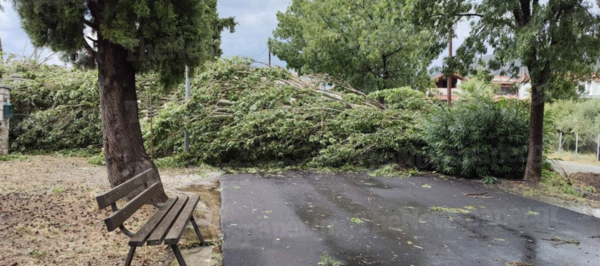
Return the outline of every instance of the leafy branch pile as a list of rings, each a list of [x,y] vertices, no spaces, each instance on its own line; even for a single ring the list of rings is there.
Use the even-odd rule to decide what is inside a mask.
[[[100,103],[98,85],[97,71],[74,69],[69,69],[37,63],[32,60],[10,60],[5,66],[5,71],[11,73],[21,73],[21,78],[3,80],[15,87],[11,92],[11,101],[15,106],[15,116],[11,121],[10,135],[11,150],[22,152],[50,152],[68,150],[85,149],[99,153],[102,146],[102,135]],[[156,87],[158,78],[154,75],[148,74],[138,77],[138,94],[141,99],[146,99],[149,92],[148,88]],[[153,101],[159,101],[160,94],[154,94]]]
[[[91,71],[68,70],[55,66],[41,65],[31,69],[24,69],[23,79],[15,81],[13,85],[15,89],[11,91],[11,100],[15,104],[16,114],[15,119],[11,123],[11,136],[16,139],[11,140],[11,146],[13,150],[22,151],[54,151],[66,149],[85,148],[90,146],[101,147],[102,135],[101,129],[99,101],[96,72]]]
[[[198,70],[192,81],[192,98],[185,102],[183,83],[168,97],[159,89],[156,75],[138,76],[138,94],[141,120],[146,147],[149,151],[151,132],[147,111],[151,96],[154,108],[160,107],[153,120],[153,129],[155,158],[168,157],[175,165],[191,165],[201,163],[216,165],[244,166],[276,164],[339,168],[348,166],[369,167],[383,167],[377,173],[395,173],[406,168],[433,169],[445,174],[481,178],[488,177],[521,178],[524,171],[528,140],[528,112],[526,103],[515,101],[495,101],[488,95],[477,90],[451,108],[427,100],[423,93],[409,88],[390,89],[366,94],[355,90],[342,81],[323,75],[298,77],[281,68],[255,67],[249,58],[233,58],[207,63],[204,69]],[[27,114],[12,122],[13,151],[48,151],[95,147],[99,154],[102,138],[96,71],[67,70],[59,67],[39,66],[32,70],[22,69],[25,79],[14,86],[19,87],[13,91],[13,101],[19,114]],[[183,153],[183,134],[187,130],[190,136],[190,152]],[[385,105],[379,103],[383,98]]]
[[[254,67],[249,59],[235,58],[209,63],[206,69],[196,75],[192,82],[192,99],[186,103],[183,99],[183,93],[179,93],[155,118],[155,151],[160,157],[180,153],[188,162],[195,163],[200,161],[215,165],[226,164],[235,164],[239,165],[274,161],[292,164],[304,164],[317,167],[324,166],[337,167],[346,165],[363,166],[373,166],[396,160],[409,164],[412,156],[421,149],[419,120],[431,105],[425,99],[423,93],[406,88],[388,90],[366,95],[353,89],[336,80],[334,86],[324,87],[320,84],[333,84],[333,80],[326,76],[296,77],[284,69]],[[182,136],[186,129],[190,135],[190,153],[182,154]],[[377,102],[380,97],[385,98],[387,109]]]

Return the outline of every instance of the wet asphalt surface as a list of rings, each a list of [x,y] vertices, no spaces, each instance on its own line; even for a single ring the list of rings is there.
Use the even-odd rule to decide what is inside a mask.
[[[222,227],[225,237],[223,252],[225,266],[246,265],[282,266],[307,265],[318,265],[325,253],[346,265],[509,265],[517,262],[538,265],[600,265],[600,219],[503,192],[471,181],[430,177],[416,177],[405,179],[375,178],[361,174],[323,174],[290,172],[277,176],[264,176],[247,174],[223,176],[221,180],[222,196]],[[460,208],[470,213],[454,213],[433,211],[432,207]],[[482,196],[464,195],[486,193]]]

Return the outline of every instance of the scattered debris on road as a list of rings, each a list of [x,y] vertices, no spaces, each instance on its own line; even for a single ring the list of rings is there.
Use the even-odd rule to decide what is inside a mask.
[[[577,246],[581,243],[580,242],[579,240],[563,240],[557,237],[554,237],[550,239],[545,239],[543,238],[542,240],[554,242],[554,247],[556,247],[560,245],[571,244],[573,244]]]
[[[467,193],[463,193],[464,196],[469,197],[485,199],[494,199],[494,197],[492,196],[484,196],[488,193],[486,192],[482,193],[470,193],[472,194]]]

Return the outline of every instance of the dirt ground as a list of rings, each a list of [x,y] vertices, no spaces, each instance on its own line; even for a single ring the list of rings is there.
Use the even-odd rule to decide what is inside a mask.
[[[28,156],[24,160],[0,162],[0,265],[122,265],[128,252],[128,238],[118,231],[108,233],[102,220],[110,214],[110,209],[98,210],[95,196],[109,189],[106,169],[88,164],[86,158],[77,158],[42,156]],[[218,242],[220,238],[220,198],[217,179],[219,173],[204,173],[198,176],[199,169],[178,169],[174,170],[161,170],[161,177],[169,195],[182,194],[187,192],[199,194],[201,198],[195,216],[207,241]],[[161,245],[137,249],[133,265],[169,265],[173,258],[172,252]],[[126,222],[126,227],[135,232],[155,212],[151,206],[146,206]],[[198,243],[189,229],[181,243],[184,247]]]
[[[592,173],[576,173],[569,176],[570,180],[576,184],[582,187],[590,186],[595,188],[597,192],[600,192],[600,174]]]
[[[600,209],[600,174],[588,173],[574,173],[566,176],[566,179],[578,189],[580,196],[576,196],[571,194],[563,193],[555,189],[546,187],[542,184],[538,184],[524,181],[504,180],[496,185],[500,188],[514,194],[529,198],[546,202],[564,207],[571,206],[575,206],[577,210],[577,205],[584,206],[596,209]],[[590,191],[585,188],[594,187],[597,191]]]

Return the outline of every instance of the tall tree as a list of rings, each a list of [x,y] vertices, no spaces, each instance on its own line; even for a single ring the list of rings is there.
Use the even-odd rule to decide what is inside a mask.
[[[161,182],[154,164],[146,153],[143,143],[138,116],[138,109],[136,89],[136,74],[147,71],[158,71],[165,86],[181,80],[186,65],[193,69],[214,56],[213,39],[215,27],[210,27],[215,23],[216,13],[216,0],[206,1],[184,0],[13,0],[16,9],[20,15],[23,29],[27,32],[35,46],[47,46],[54,50],[72,54],[84,50],[93,58],[98,69],[98,73],[104,148],[110,184],[114,187],[142,172],[153,168],[157,173],[155,182]],[[165,199],[166,195],[162,193],[158,200]],[[234,25],[228,23],[225,27]]]
[[[430,84],[427,68],[434,57],[421,52],[435,47],[435,38],[428,32],[416,26],[409,25],[401,14],[404,1],[388,0],[324,0],[320,1],[300,0],[293,0],[285,13],[279,12],[277,16],[279,23],[273,33],[275,38],[269,40],[269,46],[273,53],[286,62],[288,67],[307,73],[323,73],[338,76],[365,92],[403,86],[426,87]]]
[[[600,45],[599,32],[600,21],[598,14],[594,14],[593,4],[589,1],[581,0],[549,0],[545,1],[533,0],[446,0],[442,1],[410,0],[411,4],[404,11],[416,25],[426,25],[436,31],[437,36],[447,36],[449,29],[461,19],[469,19],[471,27],[470,34],[459,48],[455,58],[446,61],[445,65],[448,72],[458,69],[468,74],[477,55],[486,55],[490,49],[495,57],[486,64],[490,69],[498,69],[509,64],[509,73],[518,77],[521,65],[527,69],[531,85],[530,136],[525,179],[537,182],[541,180],[543,157],[544,104],[554,95],[566,94],[560,90],[572,90],[576,88],[576,83],[592,76],[597,68]]]

